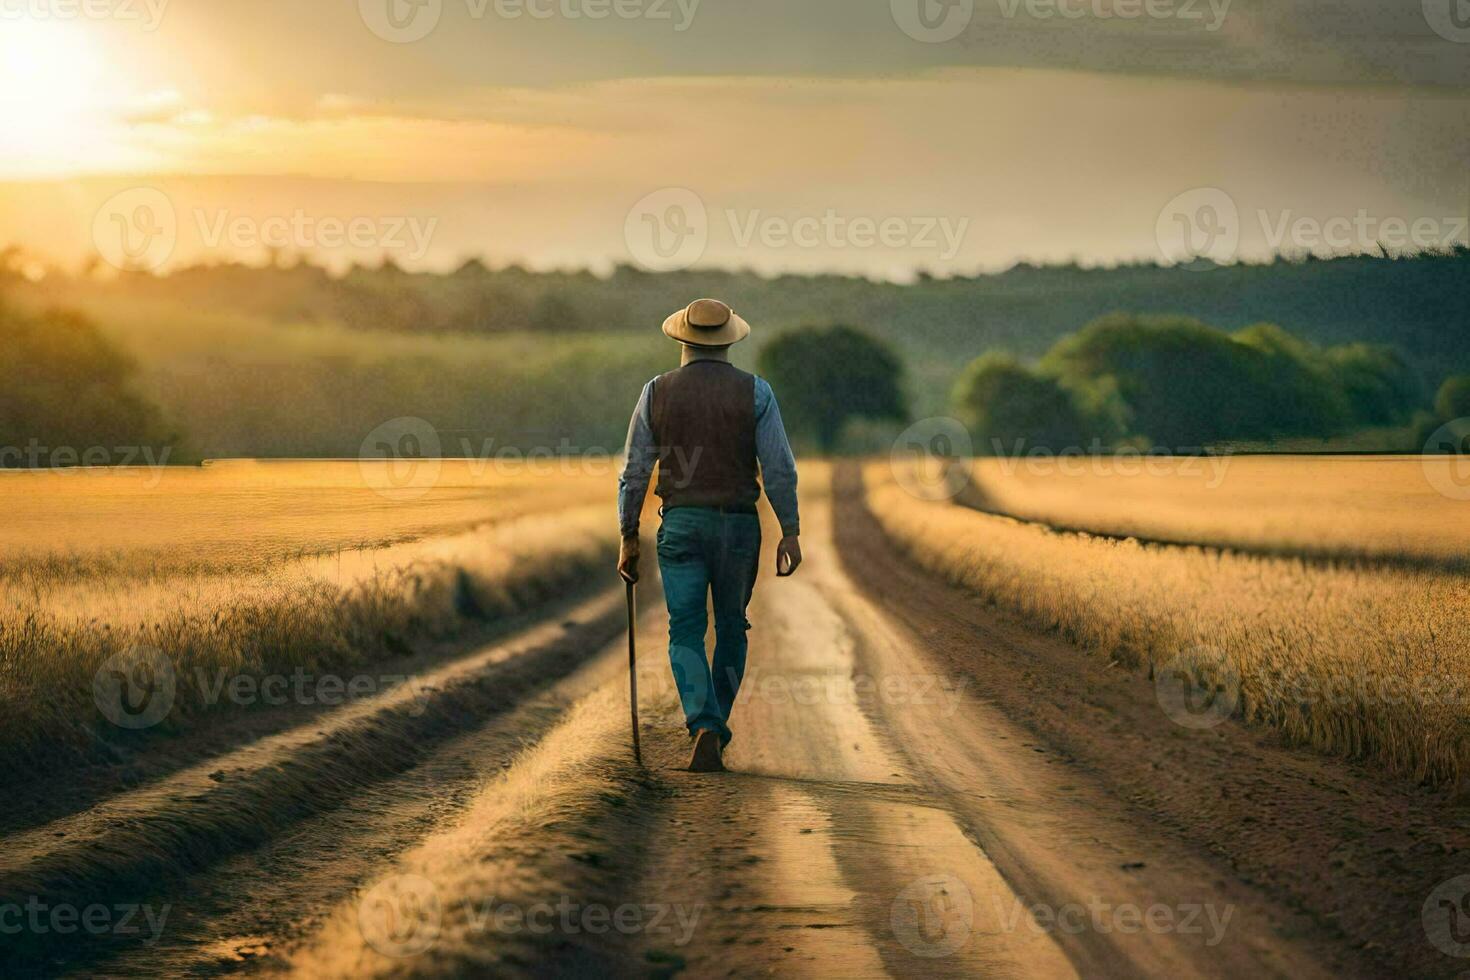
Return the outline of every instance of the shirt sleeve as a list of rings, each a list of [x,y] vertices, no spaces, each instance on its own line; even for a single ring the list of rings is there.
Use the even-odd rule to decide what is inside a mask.
[[[654,381],[650,381],[643,389],[631,419],[625,449],[625,459],[619,482],[618,506],[620,531],[624,537],[637,536],[639,529],[642,509],[658,454],[651,427],[651,401]]]
[[[784,535],[792,536],[800,534],[800,526],[797,487],[798,477],[794,457],[773,391],[764,379],[756,378],[756,445],[764,489],[779,522]]]

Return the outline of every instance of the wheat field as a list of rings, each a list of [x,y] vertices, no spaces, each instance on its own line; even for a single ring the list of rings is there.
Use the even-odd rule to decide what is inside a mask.
[[[1449,457],[1360,456],[1350,457],[1222,456],[1180,457],[1134,456],[984,458],[969,464],[970,486],[962,501],[991,512],[1066,529],[1176,543],[1199,544],[1287,554],[1404,559],[1408,562],[1455,563],[1470,557],[1470,519],[1466,501],[1438,492],[1428,475],[1446,484],[1470,487],[1470,470]]]
[[[865,469],[867,502],[886,534],[920,565],[1103,657],[1152,671],[1182,667],[1210,683],[1238,688],[1238,713],[1248,721],[1275,727],[1295,742],[1349,757],[1374,760],[1398,774],[1446,786],[1461,787],[1470,767],[1470,581],[1454,571],[1244,554],[1207,547],[1151,544],[1063,532],[908,492],[909,478],[882,462]],[[1244,533],[1259,541],[1268,527],[1291,526],[1290,545],[1336,543],[1318,497],[1329,492],[1342,498],[1359,534],[1371,534],[1375,526],[1351,483],[1352,473],[1321,461],[1281,460],[1270,467],[1277,484],[1303,487],[1300,503],[1279,497],[1267,505],[1217,492],[1212,509],[1192,510],[1193,486],[1182,490],[1173,507],[1140,507],[1128,487],[1114,500],[1106,484],[1093,480],[1084,510],[1079,496],[1068,503],[1074,516],[1119,514],[1207,539],[1227,527],[1232,514],[1255,514]],[[1407,538],[1399,529],[1427,517],[1403,503],[1385,533],[1396,548]],[[1061,507],[1055,497],[1031,504],[1035,511]],[[1154,482],[1146,491],[1162,497],[1163,485]]]
[[[464,463],[447,464],[437,483],[412,499],[377,493],[355,463],[242,464],[165,472],[149,487],[146,473],[19,475],[0,481],[0,491],[27,519],[6,524],[7,558],[0,566],[0,707],[10,721],[0,742],[0,767],[18,772],[34,769],[59,752],[87,750],[96,737],[93,678],[104,665],[143,651],[160,651],[180,675],[256,676],[346,669],[409,652],[417,644],[451,636],[468,621],[487,622],[514,614],[576,587],[611,564],[617,546],[609,476],[596,469],[557,480],[529,468],[471,472]],[[171,725],[220,707],[201,699],[198,687],[180,684]]]

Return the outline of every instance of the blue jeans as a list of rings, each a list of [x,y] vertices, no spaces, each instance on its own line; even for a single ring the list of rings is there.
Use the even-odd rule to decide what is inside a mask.
[[[719,734],[723,745],[731,740],[728,719],[745,672],[749,623],[745,614],[757,577],[761,544],[760,519],[754,514],[724,513],[711,508],[683,507],[667,510],[657,535],[657,552],[670,623],[670,661],[690,734],[706,729]],[[706,656],[707,596],[712,596],[716,641],[712,666]]]

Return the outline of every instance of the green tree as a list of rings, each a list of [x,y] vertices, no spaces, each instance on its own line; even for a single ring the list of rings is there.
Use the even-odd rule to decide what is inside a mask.
[[[1434,405],[1435,411],[1441,421],[1449,421],[1470,416],[1470,375],[1461,374],[1449,377],[1444,382],[1437,393]]]
[[[4,387],[0,387],[0,444],[8,448],[0,466],[69,465],[85,461],[86,450],[98,447],[107,450],[110,462],[114,450],[124,447],[162,446],[174,441],[164,430],[158,409],[134,388],[135,363],[103,337],[91,322],[76,314],[53,311],[34,316],[0,304],[0,342],[11,365]]]
[[[1057,379],[1033,371],[1009,355],[993,351],[973,361],[960,376],[952,397],[952,407],[961,422],[969,429],[977,453],[1019,453],[1035,446],[1055,450],[1087,447],[1094,439],[1103,440],[1111,437],[1110,427],[1090,414],[1076,394],[1063,387]]]
[[[1348,402],[1320,351],[1271,325],[1259,325],[1230,335],[1186,317],[1141,317],[1117,314],[1092,322],[1080,332],[1060,340],[1041,362],[1041,369],[1074,390],[1098,383],[1114,384],[1136,434],[1161,447],[1192,448],[1233,439],[1263,439],[1284,435],[1329,436],[1350,424]]]
[[[888,345],[855,327],[840,325],[800,327],[783,333],[762,348],[758,358],[758,370],[777,391],[784,418],[795,432],[808,434],[824,454],[833,452],[849,419],[901,419],[906,412],[902,388],[903,367],[898,355]]]
[[[1325,436],[1350,427],[1353,421],[1352,408],[1329,358],[1318,346],[1291,334],[1275,324],[1260,323],[1231,334],[1230,339],[1265,357],[1247,357],[1244,363],[1250,373],[1253,396],[1262,409],[1261,431],[1269,436],[1279,432]]]
[[[1399,424],[1409,419],[1424,403],[1424,386],[1420,375],[1395,348],[1379,344],[1353,343],[1330,348],[1325,352],[1334,374],[1347,399],[1355,422],[1360,425],[1375,426]]]

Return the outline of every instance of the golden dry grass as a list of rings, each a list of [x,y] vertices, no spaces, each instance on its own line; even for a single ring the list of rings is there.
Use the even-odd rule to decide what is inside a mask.
[[[865,470],[869,506],[886,533],[921,565],[1095,652],[1131,665],[1163,668],[1179,659],[1204,678],[1232,685],[1237,677],[1241,712],[1248,721],[1275,726],[1293,740],[1328,752],[1379,761],[1397,774],[1458,787],[1470,771],[1470,580],[1457,573],[1242,555],[1206,548],[1143,544],[1066,533],[981,513],[950,502],[920,499],[895,482],[888,464],[875,464]],[[1355,491],[1328,462],[1315,475],[1298,468],[1298,477],[1350,499]],[[1201,526],[1214,528],[1216,518],[1205,516]],[[1326,506],[1311,497],[1305,507]]]
[[[1427,477],[1426,467],[1438,470],[1443,483],[1455,463],[1448,457],[1099,457],[980,458],[971,464],[975,502],[987,510],[1063,528],[1162,541],[1311,554],[1464,561],[1470,554],[1470,503],[1439,493]]]
[[[617,670],[611,678],[572,706],[557,727],[528,749],[497,779],[487,784],[454,825],[406,853],[391,873],[372,882],[335,909],[312,940],[293,955],[288,968],[291,976],[416,976],[475,973],[514,975],[530,972],[516,967],[537,956],[528,943],[566,941],[566,935],[537,936],[526,927],[508,931],[489,911],[507,904],[524,911],[562,896],[588,899],[581,865],[567,857],[593,847],[620,848],[617,822],[639,816],[628,813],[630,798],[648,782],[629,756],[627,741],[627,691]],[[672,692],[643,693],[644,709],[657,713],[678,710]]]
[[[164,572],[245,571],[308,555],[367,548],[462,530],[482,523],[555,510],[609,497],[616,474],[615,460],[448,460],[435,463],[223,461],[200,467],[0,471],[0,503],[8,518],[0,524],[0,576],[53,573],[61,578],[147,576]]]
[[[467,624],[509,616],[568,590],[610,566],[617,547],[610,481],[599,473],[564,482],[529,473],[441,485],[419,500],[390,502],[327,463],[314,479],[309,464],[241,465],[247,472],[233,481],[182,475],[161,495],[123,486],[92,475],[50,475],[79,487],[60,503],[27,503],[33,515],[50,508],[49,525],[59,543],[48,553],[33,549],[0,568],[0,708],[8,718],[0,744],[0,769],[18,773],[33,769],[66,748],[88,751],[98,739],[115,735],[93,703],[92,680],[109,658],[137,646],[162,651],[180,675],[245,676],[335,671],[406,652],[417,642],[445,637]],[[166,726],[177,726],[218,705],[205,702],[197,687],[181,684]],[[113,548],[79,547],[67,532],[98,522],[115,506]],[[362,540],[398,540],[394,545],[337,552],[339,545]],[[81,507],[87,488],[103,500],[94,507]]]

